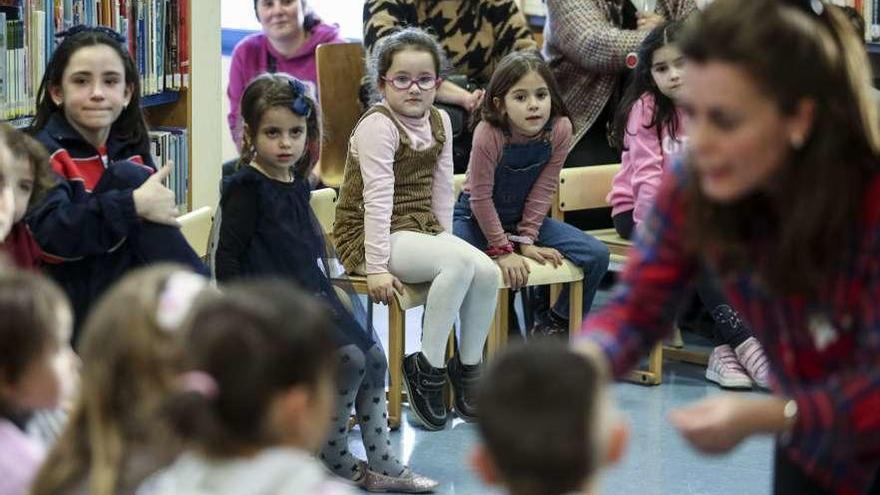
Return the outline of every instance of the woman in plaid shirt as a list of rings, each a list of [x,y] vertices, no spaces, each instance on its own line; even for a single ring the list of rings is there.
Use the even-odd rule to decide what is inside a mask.
[[[880,172],[880,120],[870,98],[869,65],[859,41],[839,9],[807,0],[718,0],[690,24],[680,44],[690,62],[682,106],[687,116],[691,150],[683,164],[671,168],[661,187],[655,207],[640,232],[620,288],[612,302],[586,322],[579,346],[585,352],[603,352],[615,376],[620,376],[669,330],[675,304],[702,266],[718,275],[726,295],[765,347],[771,366],[773,396],[762,397],[718,394],[670,414],[670,420],[694,447],[706,453],[725,453],[753,434],[778,435],[774,482],[774,494],[880,495]]]

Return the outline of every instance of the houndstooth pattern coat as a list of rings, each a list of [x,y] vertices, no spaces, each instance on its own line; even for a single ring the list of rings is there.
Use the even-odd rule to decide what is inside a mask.
[[[612,94],[619,76],[625,69],[625,59],[628,54],[636,51],[649,31],[620,29],[620,9],[622,0],[547,0],[547,16],[544,31],[544,55],[553,70],[563,94],[563,98],[570,113],[575,132],[572,141],[573,147],[596,121]],[[681,20],[695,10],[694,0],[657,0],[656,12],[669,20]]]

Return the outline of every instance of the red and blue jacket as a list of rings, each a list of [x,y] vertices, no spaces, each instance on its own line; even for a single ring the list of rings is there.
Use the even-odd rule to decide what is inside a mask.
[[[73,303],[78,323],[82,322],[89,307],[105,289],[131,268],[163,260],[191,265],[197,272],[205,273],[205,267],[183,237],[179,229],[143,221],[137,215],[132,193],[156,170],[147,143],[121,139],[115,128],[111,130],[105,147],[99,150],[89,143],[70,125],[62,114],[56,112],[35,136],[46,148],[50,155],[52,167],[61,180],[28,215],[27,222],[37,242],[44,252],[44,260],[50,273],[66,290]]]

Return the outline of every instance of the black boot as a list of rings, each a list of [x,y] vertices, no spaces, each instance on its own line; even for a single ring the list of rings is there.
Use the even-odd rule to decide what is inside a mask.
[[[406,390],[410,408],[428,430],[439,430],[444,428],[447,420],[447,407],[445,403],[443,390],[447,379],[446,368],[433,368],[421,352],[417,352],[406,356],[403,361],[404,386]]]
[[[534,325],[530,332],[530,338],[556,337],[561,338],[568,338],[569,320],[556,315],[554,311],[550,310],[542,320]]]
[[[457,353],[453,358],[448,361],[447,366],[449,378],[453,388],[454,396],[454,407],[459,417],[468,422],[474,422],[477,418],[476,395],[482,368],[480,364],[472,365],[465,365],[461,363]]]

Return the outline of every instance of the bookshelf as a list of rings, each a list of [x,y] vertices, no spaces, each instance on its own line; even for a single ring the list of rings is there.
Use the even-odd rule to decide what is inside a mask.
[[[23,94],[20,101],[3,107],[3,115],[9,123],[18,127],[28,125],[30,118],[23,113],[32,113],[34,96],[42,74],[41,66],[48,58],[45,41],[37,42],[38,37],[44,40],[52,33],[53,14],[44,14],[54,6],[54,21],[58,31],[78,23],[107,25],[118,31],[126,33],[129,40],[136,40],[137,47],[130,46],[142,76],[142,105],[151,129],[162,127],[185,129],[182,148],[177,148],[179,156],[188,158],[186,167],[180,170],[182,209],[188,210],[207,205],[216,205],[221,158],[218,144],[221,140],[223,120],[220,111],[220,0],[0,0],[0,11],[5,11],[13,18],[18,17],[31,25],[31,35],[26,43],[29,49],[37,48],[38,55],[28,58],[28,70],[32,75],[26,86],[31,92]],[[177,25],[181,33],[180,40],[188,46],[188,72],[181,69],[179,83],[168,66],[168,55],[174,49],[160,29],[173,26],[172,6],[180,4],[185,16]],[[125,19],[126,5],[143,13],[139,19]],[[7,80],[18,73],[18,66],[8,67],[5,73]],[[9,116],[9,108],[19,111]],[[163,71],[165,84],[154,82],[162,79]],[[169,43],[167,50],[161,50],[165,43]],[[24,83],[17,87],[23,92]]]

